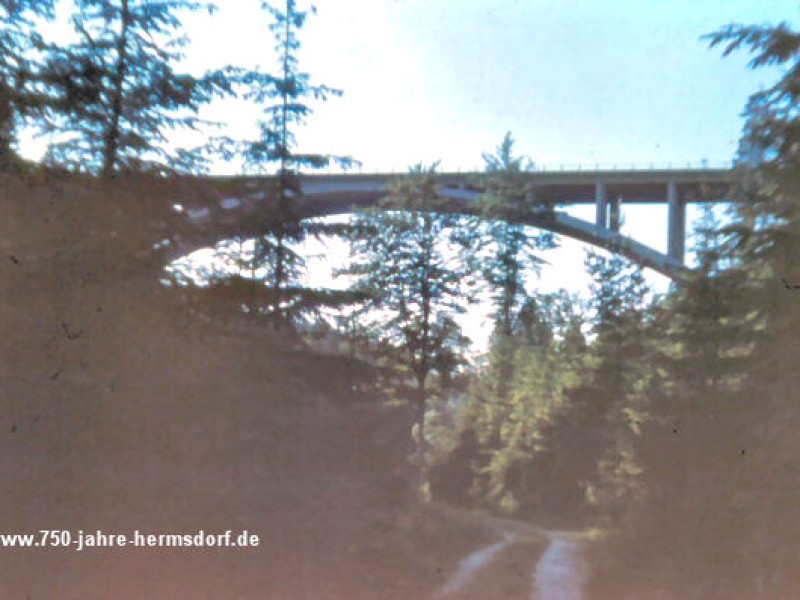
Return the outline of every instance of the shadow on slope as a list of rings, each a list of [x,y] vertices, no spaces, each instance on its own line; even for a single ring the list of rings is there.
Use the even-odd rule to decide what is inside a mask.
[[[0,226],[0,315],[3,328],[0,356],[0,466],[3,476],[0,511],[3,533],[34,533],[44,529],[112,533],[195,534],[247,531],[261,537],[258,548],[218,548],[0,549],[0,594],[4,597],[61,598],[411,598],[429,595],[464,554],[488,539],[488,533],[448,522],[416,505],[408,483],[408,433],[412,417],[406,410],[347,400],[358,373],[342,359],[286,350],[282,340],[266,330],[244,337],[191,316],[180,292],[159,286],[161,261],[150,249],[170,228],[167,192],[136,182],[109,184],[48,179],[36,175],[0,181],[0,199],[8,216]]]

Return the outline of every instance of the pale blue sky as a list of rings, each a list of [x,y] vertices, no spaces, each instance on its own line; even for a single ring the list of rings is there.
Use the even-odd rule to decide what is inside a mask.
[[[467,170],[481,167],[481,153],[495,148],[507,130],[514,134],[518,151],[543,165],[613,163],[674,163],[731,160],[742,128],[741,112],[749,94],[774,80],[775,71],[754,72],[746,68],[747,57],[740,53],[724,59],[698,38],[729,22],[756,23],[799,20],[800,4],[797,0],[425,0],[317,0],[317,10],[301,32],[301,65],[315,81],[343,89],[345,96],[314,105],[316,112],[298,136],[304,150],[349,154],[363,162],[364,171],[404,171],[413,163],[440,160],[442,170]],[[185,16],[186,33],[194,40],[187,52],[187,66],[197,72],[231,63],[273,68],[276,53],[267,27],[270,17],[259,9],[260,0],[225,0],[213,17],[203,12]],[[258,115],[256,108],[230,102],[207,111],[209,115],[229,123],[233,133],[249,134]]]
[[[481,165],[481,153],[494,147],[508,130],[517,138],[519,151],[544,164],[726,160],[732,158],[741,129],[740,115],[748,95],[774,78],[774,73],[748,71],[744,54],[722,59],[719,50],[710,50],[698,37],[730,22],[755,23],[797,19],[800,4],[793,0],[462,0],[321,0],[300,36],[304,45],[300,63],[317,81],[344,89],[345,95],[321,105],[300,138],[306,149],[351,154],[364,163],[364,170],[403,170],[415,162],[441,160],[442,169],[470,169]],[[197,24],[213,23],[213,28],[197,27],[191,62],[195,67],[246,59],[269,66],[273,42],[265,32],[266,16],[258,14],[256,1],[235,0],[226,2],[213,21],[198,15]]]
[[[754,72],[746,68],[747,57],[742,53],[723,59],[719,49],[709,50],[699,37],[729,22],[756,23],[799,20],[800,4],[797,0],[415,0],[317,0],[317,10],[301,32],[301,65],[316,81],[343,89],[345,96],[314,105],[316,112],[299,136],[303,150],[350,154],[362,162],[364,171],[404,171],[413,163],[440,160],[442,170],[467,170],[481,167],[481,153],[495,148],[507,130],[517,139],[517,150],[543,165],[571,164],[724,161],[733,158],[742,123],[740,116],[748,95],[775,79],[775,71]],[[197,72],[231,63],[273,67],[275,54],[267,26],[270,16],[259,10],[260,0],[224,0],[215,16],[199,13],[184,17],[186,31],[194,42],[187,52],[187,66]],[[251,133],[258,110],[230,102],[208,110],[208,114],[228,123],[233,133]]]
[[[797,22],[800,4],[793,0],[439,0],[320,0],[302,32],[301,66],[317,81],[343,89],[344,96],[315,106],[316,112],[298,137],[304,149],[351,155],[363,162],[363,171],[404,171],[413,163],[440,160],[442,170],[470,170],[482,167],[481,153],[492,150],[509,130],[516,137],[518,153],[528,155],[539,165],[582,164],[682,164],[707,160],[714,164],[733,159],[742,127],[741,114],[749,94],[775,80],[776,70],[755,72],[746,68],[747,56],[742,53],[725,58],[699,37],[729,23]],[[196,69],[247,59],[254,65],[270,66],[274,51],[256,1],[227,2],[213,19],[197,16],[196,45],[189,62]],[[652,225],[666,220],[666,207],[646,209],[632,206],[625,211],[630,235],[666,250],[666,227]],[[579,272],[584,258],[580,246],[567,243],[543,278],[547,288],[586,280]],[[215,115],[228,119],[236,112],[236,128],[245,133],[256,116],[243,107],[234,112],[227,106]],[[655,277],[661,290],[667,281]]]

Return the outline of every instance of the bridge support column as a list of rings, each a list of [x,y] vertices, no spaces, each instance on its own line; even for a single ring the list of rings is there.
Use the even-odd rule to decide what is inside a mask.
[[[616,197],[611,201],[609,206],[610,210],[610,219],[609,226],[611,230],[615,232],[619,232],[620,228],[621,220],[621,209],[622,197]]]
[[[536,196],[535,189],[531,186],[527,186],[525,189],[525,202],[527,207],[531,207],[535,206],[536,202]]]
[[[608,218],[607,195],[605,183],[597,180],[595,190],[596,216],[596,227],[605,229],[608,225]]]
[[[673,179],[668,182],[668,209],[669,213],[668,218],[668,255],[673,259],[684,263],[685,245],[686,209],[686,204],[680,197],[676,183]]]

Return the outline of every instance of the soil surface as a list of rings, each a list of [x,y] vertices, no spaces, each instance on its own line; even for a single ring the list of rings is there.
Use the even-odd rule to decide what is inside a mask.
[[[318,355],[269,329],[253,327],[236,316],[236,298],[210,300],[159,284],[165,257],[152,247],[181,228],[169,206],[192,191],[176,183],[127,178],[105,183],[34,174],[0,178],[0,322],[3,334],[0,343],[0,534],[35,533],[46,530],[92,533],[143,534],[250,533],[260,537],[256,548],[0,548],[0,597],[40,599],[149,598],[403,599],[431,597],[464,556],[495,539],[490,530],[449,520],[415,502],[408,465],[410,412],[361,393],[365,369],[346,358]]]

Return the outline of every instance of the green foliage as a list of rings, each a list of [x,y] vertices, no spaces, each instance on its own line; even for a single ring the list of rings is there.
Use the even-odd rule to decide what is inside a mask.
[[[461,347],[464,342],[454,317],[465,310],[463,302],[464,285],[467,273],[446,244],[457,222],[457,217],[435,212],[440,203],[433,169],[414,168],[409,177],[397,180],[381,208],[357,216],[352,237],[353,263],[345,272],[358,278],[354,289],[370,298],[364,311],[380,311],[381,319],[373,325],[372,337],[381,347],[397,349],[402,355],[404,367],[414,379],[419,390],[425,390],[430,374],[435,371],[445,379],[460,362]]]
[[[541,252],[557,246],[551,233],[533,232],[520,222],[533,211],[533,193],[528,187],[523,176],[530,168],[530,162],[513,154],[513,139],[509,132],[494,154],[483,154],[486,173],[481,182],[485,188],[477,210],[480,223],[476,225],[473,240],[473,260],[488,284],[496,307],[496,329],[500,335],[510,335],[516,311],[527,296],[526,283],[530,276],[536,273],[543,262]]]
[[[259,122],[259,135],[256,139],[239,140],[224,136],[217,139],[220,151],[228,159],[236,157],[244,158],[245,171],[260,173],[277,171],[280,182],[278,192],[284,200],[300,192],[297,174],[303,168],[319,169],[334,164],[345,169],[358,163],[350,157],[326,154],[297,152],[296,130],[304,124],[313,111],[308,101],[323,101],[342,95],[342,90],[312,83],[310,75],[300,69],[298,55],[301,45],[298,35],[310,12],[298,9],[296,0],[286,0],[284,10],[279,10],[266,1],[261,6],[273,18],[269,28],[275,42],[275,50],[279,58],[280,76],[257,70],[247,70],[231,67],[222,72],[242,96],[263,107],[264,119]]]
[[[584,433],[595,445],[599,460],[595,463],[596,472],[585,481],[587,499],[605,518],[618,519],[640,498],[642,487],[640,477],[642,470],[635,450],[643,421],[647,419],[647,385],[654,349],[649,341],[652,307],[648,301],[649,293],[640,267],[618,255],[605,256],[589,250],[585,263],[592,280],[591,291],[592,331],[594,338],[589,350],[590,369],[587,399],[582,408],[585,417],[590,417],[591,432]]]
[[[565,293],[532,295],[514,315],[510,335],[495,335],[486,364],[477,372],[470,387],[462,425],[462,444],[455,448],[451,460],[441,461],[462,481],[465,463],[473,470],[472,495],[479,502],[499,510],[524,514],[584,518],[591,513],[619,521],[630,505],[635,505],[644,496],[643,469],[637,443],[649,418],[647,392],[651,386],[649,368],[655,350],[648,337],[652,326],[649,294],[640,269],[618,256],[607,257],[593,252],[587,256],[587,266],[593,278],[593,296],[589,304],[591,319],[587,321],[582,303]],[[433,491],[443,490],[449,497],[460,498],[446,485],[442,467],[437,474]],[[588,341],[583,332],[588,325],[592,336]]]
[[[747,346],[742,344],[741,331],[742,322],[737,313],[742,300],[738,293],[741,283],[729,269],[728,239],[712,207],[705,206],[702,218],[695,231],[697,268],[675,287],[664,309],[660,314],[658,326],[661,332],[660,365],[669,376],[671,410],[680,410],[675,402],[681,402],[683,411],[696,411],[707,396],[715,396],[724,390],[733,394],[739,387],[740,377],[749,360]]]
[[[636,463],[643,468],[644,498],[627,511],[617,538],[598,548],[598,567],[606,584],[605,595],[623,598],[620,582],[629,582],[633,588],[664,589],[673,597],[719,598],[728,597],[769,598],[793,597],[800,586],[800,562],[796,550],[800,519],[796,501],[799,488],[794,474],[800,471],[797,403],[800,315],[794,284],[800,280],[800,178],[797,174],[800,148],[800,35],[784,23],[774,26],[729,25],[705,37],[712,46],[723,46],[725,55],[744,48],[753,56],[750,67],[783,66],[776,84],[751,96],[745,112],[747,120],[740,145],[734,203],[725,225],[707,214],[699,234],[699,270],[676,287],[658,317],[651,337],[659,350],[647,390],[650,415],[636,444]],[[641,576],[619,568],[635,559]]]
[[[746,134],[742,141],[746,144],[755,143],[770,151],[769,158],[778,161],[795,160],[798,154],[796,144],[800,130],[797,123],[800,92],[800,70],[798,66],[800,54],[800,33],[791,30],[787,22],[774,26],[753,26],[729,25],[703,37],[709,41],[711,47],[724,45],[724,55],[743,49],[748,50],[753,57],[750,63],[751,69],[766,66],[784,66],[783,74],[773,86],[752,95],[748,104],[748,121]]]
[[[648,290],[640,267],[617,254],[606,256],[592,250],[587,252],[585,263],[587,270],[592,278],[590,307],[593,312],[593,333],[597,336],[591,347],[595,362],[593,390],[598,393],[598,410],[603,413],[605,403],[613,404],[623,400],[633,384],[640,376],[641,371],[637,363],[645,356],[644,337]]]
[[[305,262],[292,246],[309,234],[309,225],[300,221],[295,212],[296,201],[301,195],[300,170],[305,168],[320,169],[334,163],[346,169],[356,163],[351,157],[296,152],[296,129],[304,124],[312,110],[308,104],[309,100],[323,101],[342,94],[340,90],[311,83],[309,75],[300,69],[298,55],[301,46],[298,33],[306,21],[308,11],[299,10],[294,0],[287,0],[282,11],[263,1],[262,7],[272,18],[269,29],[275,41],[275,49],[279,57],[280,75],[276,76],[259,70],[226,69],[224,73],[231,85],[246,98],[264,107],[264,119],[259,122],[259,135],[257,139],[237,140],[226,137],[218,138],[215,143],[225,158],[243,157],[246,170],[262,173],[274,170],[276,178],[266,191],[267,201],[274,202],[275,210],[266,232],[256,240],[255,252],[251,259],[258,270],[267,270],[266,278],[273,295],[272,311],[288,324],[294,319],[302,317],[309,303],[293,301],[287,289],[291,286],[298,291]],[[312,224],[316,234],[322,234],[322,223]],[[306,297],[319,296],[317,292],[307,289]],[[341,227],[334,226],[330,231],[336,234]]]
[[[295,0],[286,0],[284,10],[278,10],[266,2],[262,3],[263,8],[273,17],[270,30],[275,40],[275,49],[280,58],[281,76],[277,77],[256,71],[246,73],[241,80],[249,88],[245,96],[264,107],[265,119],[259,123],[260,135],[258,140],[245,142],[242,148],[247,165],[259,170],[268,165],[277,163],[279,176],[286,177],[284,189],[298,192],[291,175],[301,168],[319,169],[333,163],[343,167],[351,167],[355,162],[352,158],[325,154],[296,153],[295,128],[303,125],[312,112],[307,100],[324,101],[333,96],[342,96],[342,91],[331,87],[311,83],[309,74],[301,71],[297,55],[301,47],[297,32],[303,27],[309,12],[298,10]]]
[[[200,105],[217,95],[230,91],[226,82],[215,76],[199,78],[175,70],[188,38],[180,33],[179,12],[214,9],[213,4],[186,0],[149,1],[139,0],[76,0],[72,23],[79,40],[67,46],[48,46],[46,64],[37,77],[42,92],[46,97],[46,131],[56,134],[56,141],[49,147],[47,162],[109,176],[118,171],[147,171],[167,172],[182,168],[193,170],[203,167],[200,154],[184,150],[171,157],[166,146],[170,132],[180,128],[196,128],[202,123],[196,115]]]
[[[566,498],[568,502],[578,502],[576,478],[564,477],[565,462],[557,471],[553,464],[562,460],[557,456],[564,424],[571,421],[574,404],[573,394],[585,382],[586,364],[586,341],[582,333],[583,321],[577,301],[563,291],[556,294],[534,296],[519,313],[510,336],[495,336],[485,365],[475,375],[469,390],[462,426],[462,438],[447,466],[454,474],[462,473],[467,466],[474,473],[470,491],[477,501],[505,512],[519,512],[529,514],[549,508]],[[446,489],[444,474],[440,475],[435,490]],[[510,382],[500,383],[509,371],[514,375]],[[512,360],[511,369],[507,368],[507,360]]]
[[[737,196],[740,201],[734,205],[733,224],[722,229],[729,239],[730,273],[739,283],[737,291],[740,300],[734,306],[739,319],[741,343],[749,345],[748,370],[760,389],[780,388],[793,379],[795,360],[800,354],[800,342],[796,334],[800,321],[797,309],[797,297],[792,293],[792,286],[800,277],[800,204],[797,200],[800,193],[798,170],[800,163],[800,113],[797,108],[800,97],[800,34],[783,23],[776,26],[749,27],[729,26],[709,36],[712,45],[726,44],[725,54],[746,47],[754,56],[750,66],[783,65],[783,73],[775,85],[752,96],[748,105],[745,135],[740,144],[741,168]]]
[[[31,79],[38,67],[37,52],[44,45],[44,41],[36,29],[33,19],[37,17],[52,17],[54,0],[6,0],[0,3],[0,169],[6,168],[14,159],[12,148],[15,141],[15,130],[18,118],[33,114],[41,102],[31,85]]]
[[[451,241],[459,224],[459,217],[436,212],[445,206],[437,193],[435,166],[427,169],[420,166],[412,170],[409,176],[397,180],[380,208],[360,215],[356,218],[352,241],[353,260],[346,273],[357,278],[353,289],[368,298],[359,316],[367,323],[364,327],[374,349],[395,368],[399,382],[414,381],[408,395],[418,411],[415,432],[418,445],[418,466],[424,479],[426,437],[425,424],[428,399],[447,387],[462,361],[466,342],[455,319],[464,310],[465,286],[469,284],[469,273],[458,257]]]
[[[518,366],[528,366],[518,354],[521,342],[516,338],[515,325],[518,321],[527,336],[539,335],[538,308],[528,289],[531,277],[536,274],[543,261],[540,255],[545,250],[555,247],[552,234],[534,233],[521,222],[533,211],[532,194],[524,176],[531,162],[513,154],[513,139],[509,132],[493,154],[484,154],[485,173],[480,182],[484,190],[477,207],[477,211],[460,242],[466,250],[471,269],[480,274],[495,305],[495,326],[488,366],[479,376],[472,388],[470,399],[478,440],[492,452],[487,464],[481,467],[486,490],[481,492],[490,502],[502,504],[506,510],[517,510],[519,503],[506,485],[507,474],[518,462],[531,457],[526,454],[535,444],[526,438],[525,428],[530,426],[529,415],[513,413],[513,407],[524,401],[512,399]],[[544,323],[545,336],[551,334],[550,323]],[[541,339],[541,348],[546,347],[551,340]],[[535,438],[538,431],[534,429],[529,433]],[[516,419],[515,424],[508,424],[508,419]]]
[[[800,520],[796,505],[786,501],[799,491],[793,479],[785,475],[800,468],[798,460],[796,390],[800,382],[796,367],[800,354],[798,298],[791,287],[800,277],[800,177],[797,170],[800,163],[800,34],[784,23],[773,27],[726,27],[712,36],[711,43],[726,44],[726,52],[746,47],[754,56],[751,66],[782,65],[782,74],[774,86],[751,96],[741,153],[751,162],[743,164],[734,225],[726,230],[731,240],[733,277],[740,282],[736,312],[739,326],[739,344],[748,350],[743,399],[738,404],[748,406],[750,421],[742,430],[742,437],[763,450],[752,456],[748,471],[735,479],[737,503],[747,520],[754,552],[748,571],[759,578],[765,596],[779,597],[800,587],[800,562],[792,548],[800,531],[796,525]]]

